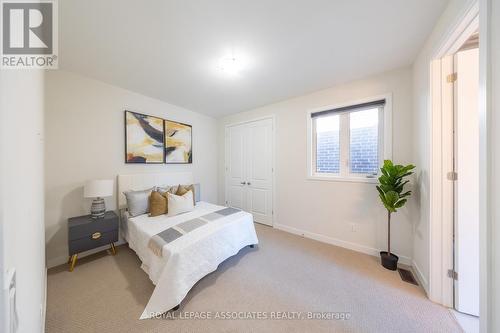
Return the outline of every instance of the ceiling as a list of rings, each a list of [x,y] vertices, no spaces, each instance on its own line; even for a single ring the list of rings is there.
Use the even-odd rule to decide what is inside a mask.
[[[60,68],[78,73],[195,111],[216,117],[247,110],[373,74],[412,64],[418,52],[446,5],[447,0],[213,0],[147,0],[65,0],[59,2],[59,54]],[[220,59],[229,53],[246,66],[238,75],[229,75],[220,69]]]

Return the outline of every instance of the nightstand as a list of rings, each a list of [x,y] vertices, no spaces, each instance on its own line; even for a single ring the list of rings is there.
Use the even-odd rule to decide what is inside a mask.
[[[89,215],[70,218],[68,220],[68,237],[69,259],[68,264],[70,265],[69,272],[73,271],[79,253],[93,249],[108,244],[111,246],[111,253],[116,254],[114,243],[118,241],[119,227],[118,215],[112,211],[107,211],[103,218],[94,219]]]

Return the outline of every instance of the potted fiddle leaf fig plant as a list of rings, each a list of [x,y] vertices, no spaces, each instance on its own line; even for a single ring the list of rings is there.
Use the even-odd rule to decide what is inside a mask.
[[[413,165],[394,165],[391,160],[385,160],[382,168],[380,169],[382,174],[378,179],[380,184],[376,186],[380,199],[387,211],[388,233],[388,242],[387,251],[380,252],[382,266],[390,270],[396,270],[399,257],[391,253],[390,238],[391,214],[395,213],[407,203],[407,197],[411,196],[411,191],[405,191],[404,187],[410,181],[405,178],[413,174],[412,170],[416,167]]]

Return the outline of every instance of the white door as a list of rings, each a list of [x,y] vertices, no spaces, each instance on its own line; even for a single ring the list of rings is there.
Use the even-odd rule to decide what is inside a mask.
[[[263,224],[272,225],[273,207],[273,119],[265,119],[239,125],[229,126],[226,133],[226,202],[229,206],[242,209],[253,214],[254,221]]]
[[[229,127],[226,139],[226,145],[227,149],[226,156],[227,163],[226,180],[226,204],[239,209],[246,210],[247,205],[246,192],[246,159],[244,155],[245,149],[245,145],[246,127],[242,125],[238,126]]]
[[[478,97],[479,87],[479,53],[477,48],[456,53],[454,61],[457,75],[455,86],[455,138],[454,142],[455,150],[455,170],[457,174],[454,191],[455,197],[455,225],[454,229],[455,243],[454,270],[458,273],[454,286],[455,307],[458,311],[477,316],[479,315],[479,112],[478,107],[479,101]]]
[[[272,118],[260,121],[254,122],[247,124],[247,145],[245,155],[247,158],[246,187],[247,185],[247,211],[253,214],[255,221],[263,224],[272,225],[273,204],[272,197],[273,187],[272,175],[273,171],[272,158],[272,141],[273,123]]]

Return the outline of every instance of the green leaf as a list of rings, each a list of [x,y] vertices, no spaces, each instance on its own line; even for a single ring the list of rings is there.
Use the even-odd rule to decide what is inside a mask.
[[[385,185],[381,184],[379,187],[381,188],[384,193],[385,193],[393,189],[394,188],[390,185]]]
[[[396,203],[394,207],[398,209],[402,207],[406,204],[407,200],[408,199],[403,199],[401,200],[400,200]]]
[[[406,177],[414,173],[412,172],[407,172],[405,173],[398,177],[404,178],[402,177]]]
[[[390,192],[385,193],[385,197],[387,204],[391,205],[391,206],[395,205],[395,203],[399,200],[399,196],[397,192],[393,191],[388,191]]]
[[[380,168],[382,174],[386,176],[390,176],[389,175],[386,169],[382,168]]]
[[[381,201],[384,205],[385,206],[387,204],[384,194],[379,194],[379,197]]]
[[[381,175],[379,178],[379,182],[382,184],[388,184],[390,180],[390,177],[389,176]]]
[[[408,191],[400,195],[400,199],[401,198],[407,197],[411,195],[411,191]]]
[[[402,191],[403,193],[404,186],[410,181],[408,180],[404,181],[405,182],[398,184],[395,188],[395,190],[399,195]]]

